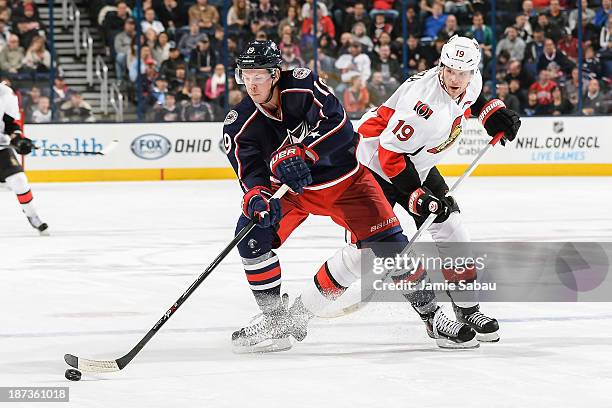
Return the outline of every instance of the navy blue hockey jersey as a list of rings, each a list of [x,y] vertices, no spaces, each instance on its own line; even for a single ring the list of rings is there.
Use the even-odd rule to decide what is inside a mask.
[[[274,151],[285,144],[301,142],[315,150],[320,160],[310,168],[314,182],[305,190],[318,190],[337,184],[357,171],[358,163],[355,157],[356,140],[352,125],[339,101],[324,83],[307,68],[297,68],[289,71],[283,71],[277,85],[280,91],[280,118],[275,117],[247,96],[227,114],[224,124],[224,145],[226,153],[239,179],[244,191],[259,185],[269,187],[273,179],[269,166],[270,157]]]

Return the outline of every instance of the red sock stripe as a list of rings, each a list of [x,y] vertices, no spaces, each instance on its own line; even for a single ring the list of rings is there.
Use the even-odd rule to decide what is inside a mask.
[[[347,288],[339,284],[331,275],[327,267],[327,262],[321,266],[321,267],[315,276],[314,281],[321,294],[329,298],[335,298],[340,296]]]
[[[442,269],[443,275],[448,282],[470,281],[474,281],[477,277],[476,268],[473,266],[466,266],[463,270],[459,271],[455,269]]]
[[[281,273],[281,269],[279,265],[270,270],[257,273],[251,273],[247,274],[247,278],[250,283],[259,282],[275,278],[280,277]]]
[[[17,197],[21,205],[22,204],[26,204],[32,201],[33,200],[33,196],[31,190],[29,190],[29,191],[23,194],[17,194]]]
[[[410,282],[415,282],[419,280],[424,275],[425,269],[421,266],[419,266],[419,267],[415,273],[409,273],[395,277],[395,276],[391,279],[395,282],[393,283]]]

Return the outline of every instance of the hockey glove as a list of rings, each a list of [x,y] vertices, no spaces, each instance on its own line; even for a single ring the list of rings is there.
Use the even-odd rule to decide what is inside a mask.
[[[312,183],[312,178],[309,166],[315,163],[318,159],[318,155],[314,151],[303,144],[299,143],[285,146],[279,149],[272,154],[270,162],[270,167],[272,174],[284,184],[288,185],[294,192],[301,194],[304,187]]]
[[[517,113],[505,107],[504,102],[498,99],[494,99],[485,104],[478,117],[479,120],[485,128],[488,134],[493,137],[500,132],[505,133],[501,143],[505,146],[505,141],[512,141],[514,140],[521,125],[520,117]]]
[[[432,214],[438,214],[434,221],[436,223],[441,223],[447,220],[450,214],[453,210],[453,197],[445,197],[441,199],[433,195],[433,193],[426,187],[420,187],[412,192],[409,196],[408,211],[415,216],[425,218]]]
[[[32,140],[21,136],[20,134],[12,134],[15,136],[11,140],[10,144],[14,146],[17,153],[21,155],[25,155],[30,154],[33,148],[33,144]]]
[[[276,224],[280,221],[282,215],[281,210],[280,201],[277,199],[271,199],[273,194],[271,190],[266,187],[261,186],[257,186],[247,191],[243,198],[242,205],[243,214],[249,218],[255,221],[257,226],[263,228],[267,228]]]

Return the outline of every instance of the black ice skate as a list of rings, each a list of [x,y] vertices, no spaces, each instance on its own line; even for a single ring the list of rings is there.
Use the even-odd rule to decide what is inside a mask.
[[[435,339],[437,344],[441,348],[476,348],[480,346],[476,338],[476,332],[469,326],[463,323],[451,320],[447,317],[439,306],[435,311],[427,314],[420,314],[421,318],[426,326],[429,337]]]
[[[252,319],[252,324],[235,331],[232,335],[232,339],[233,351],[238,354],[251,353],[263,353],[289,350],[292,346],[290,338],[294,325],[292,318],[286,307],[286,297],[283,295],[283,300],[275,310],[259,314]]]
[[[34,215],[36,216],[28,217],[27,218],[31,226],[38,231],[39,231],[40,235],[47,236],[49,235],[48,230],[48,225],[40,220],[38,216]]]
[[[453,304],[453,307],[458,320],[459,321],[468,325],[476,331],[476,340],[483,342],[498,342],[500,338],[498,333],[499,327],[498,321],[485,315],[479,311],[479,305],[467,308],[463,308]]]

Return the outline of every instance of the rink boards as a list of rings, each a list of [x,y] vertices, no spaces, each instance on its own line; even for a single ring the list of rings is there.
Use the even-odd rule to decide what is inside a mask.
[[[118,146],[106,156],[91,156],[37,150],[23,160],[30,181],[47,182],[72,181],[168,180],[195,179],[219,179],[236,178],[225,155],[228,140],[224,140],[222,123],[107,123],[103,124],[64,124],[30,125],[26,126],[26,134],[39,148],[60,149],[79,151],[100,151],[114,139],[120,140]],[[504,147],[497,147],[487,154],[473,175],[483,176],[579,176],[612,175],[612,136],[609,131],[612,121],[610,117],[548,117],[522,119],[522,127],[516,141]],[[490,138],[475,119],[469,119],[461,136],[442,160],[444,165],[438,166],[444,175],[459,176]]]

